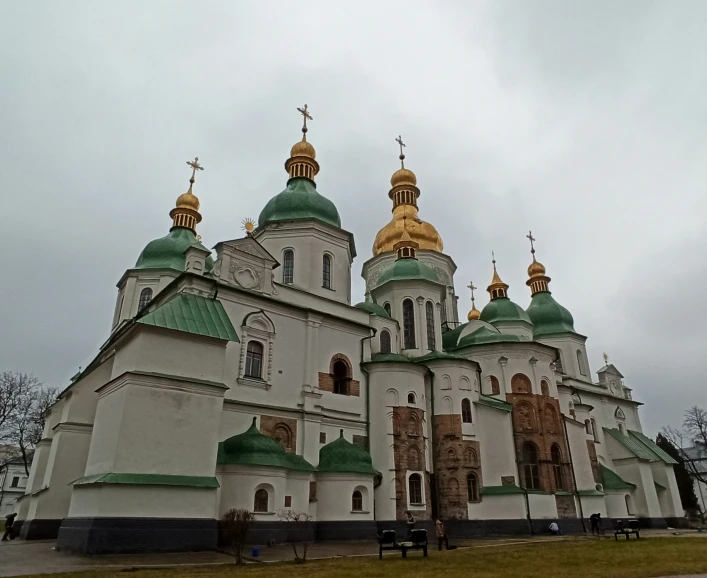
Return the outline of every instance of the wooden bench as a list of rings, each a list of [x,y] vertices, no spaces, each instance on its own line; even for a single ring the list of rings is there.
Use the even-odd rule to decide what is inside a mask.
[[[406,559],[408,550],[414,550],[419,549],[423,550],[424,557],[428,557],[428,550],[427,531],[424,529],[415,529],[410,532],[410,540],[399,544],[402,551],[402,557]]]
[[[625,535],[626,539],[629,540],[631,534],[635,534],[637,539],[641,538],[640,537],[639,530],[639,524],[638,520],[632,519],[628,521],[628,527],[625,527],[623,520],[617,520],[614,525],[615,540],[618,540],[618,535],[621,534]]]
[[[401,548],[400,545],[396,541],[396,532],[393,530],[383,530],[378,537],[379,551],[379,559],[382,559],[383,551],[386,550],[397,550]]]

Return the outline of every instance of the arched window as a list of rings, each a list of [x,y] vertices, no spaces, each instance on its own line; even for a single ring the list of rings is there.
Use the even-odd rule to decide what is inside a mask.
[[[268,504],[269,498],[267,490],[261,488],[255,492],[254,507],[254,512],[268,512]]]
[[[540,489],[540,482],[538,464],[538,453],[537,446],[531,442],[526,442],[522,448],[522,460],[524,483],[526,488],[535,490]]]
[[[415,332],[414,305],[413,301],[410,299],[405,299],[402,304],[403,312],[404,349],[413,349],[416,347]]]
[[[545,408],[545,427],[547,432],[552,433],[557,433],[559,427],[557,417],[556,411],[552,405],[548,403]]]
[[[426,318],[427,340],[427,346],[428,350],[435,350],[436,343],[435,342],[435,331],[434,314],[434,310],[432,302],[428,301],[426,304]]]
[[[409,478],[408,483],[408,487],[409,499],[411,504],[420,505],[423,503],[422,496],[422,482],[420,474],[412,474]]]
[[[408,451],[408,455],[407,466],[409,470],[420,470],[420,455],[418,450],[415,446],[411,446]]]
[[[349,382],[350,380],[349,369],[346,363],[341,360],[336,360],[333,365],[334,389],[334,394],[348,395],[349,391]]]
[[[357,490],[352,493],[352,511],[359,512],[363,511],[363,499],[362,495],[360,491]]]
[[[491,390],[492,395],[496,395],[500,394],[500,384],[498,379],[494,376],[490,376]]]
[[[512,393],[527,394],[532,393],[532,388],[530,380],[527,376],[521,373],[518,373],[513,376],[511,380],[511,385]]]
[[[468,502],[479,502],[479,489],[478,478],[475,473],[469,473],[467,477],[467,482]]]
[[[245,377],[255,378],[260,379],[262,376],[263,345],[257,341],[250,341],[247,346],[245,370]]]
[[[138,307],[138,312],[148,305],[152,298],[153,294],[153,290],[150,288],[145,288],[141,291],[140,295]]]
[[[288,284],[292,284],[294,277],[294,250],[289,249],[284,252],[283,257],[283,283]]]
[[[408,435],[413,436],[419,436],[420,434],[419,427],[419,423],[418,419],[416,415],[413,414],[408,417]]]
[[[517,404],[513,411],[513,415],[515,419],[516,429],[524,431],[537,431],[535,411],[533,407],[528,402],[522,402]]]
[[[287,425],[282,423],[278,423],[272,430],[272,438],[279,442],[285,449],[294,449],[292,446],[292,433],[290,429]]]
[[[541,380],[541,394],[544,396],[548,396],[550,395],[549,390],[549,385],[547,381],[545,380]]]
[[[595,442],[598,441],[598,435],[596,421],[594,418],[591,418],[591,427],[592,431],[591,432],[593,436]]]
[[[562,468],[561,450],[557,444],[553,444],[551,448],[551,458],[553,469],[555,485],[556,489],[560,490],[564,489],[564,482]]]
[[[391,353],[391,336],[389,331],[383,330],[380,335],[380,353]]]
[[[383,306],[383,307],[390,317],[391,313],[391,306],[389,302],[386,302]]]
[[[454,448],[450,448],[447,452],[447,465],[450,466],[455,466],[457,461],[457,456],[456,452]]]
[[[471,402],[467,397],[462,400],[462,423],[472,423],[472,419]]]
[[[414,405],[416,402],[416,397],[414,393],[412,392],[410,392],[407,397],[408,403]]]
[[[323,262],[322,283],[324,288],[331,289],[331,256],[324,253],[323,258]]]
[[[576,353],[577,357],[577,361],[579,373],[582,375],[586,375],[586,373],[584,361],[582,353],[579,349]]]
[[[466,466],[472,467],[477,465],[477,456],[476,451],[470,447],[465,450],[464,457],[464,462]]]
[[[584,423],[585,423],[585,429],[587,434],[592,435],[592,428],[591,421],[588,419],[586,419]]]

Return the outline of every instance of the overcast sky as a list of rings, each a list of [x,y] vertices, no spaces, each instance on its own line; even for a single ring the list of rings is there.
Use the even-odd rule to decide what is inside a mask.
[[[682,411],[691,404],[705,405],[707,238],[705,232],[707,168],[707,2],[524,1],[370,2],[181,1],[5,1],[0,4],[0,116],[1,237],[6,251],[0,275],[0,369],[33,372],[47,383],[61,385],[90,360],[109,333],[119,278],[149,240],[165,235],[171,224],[168,213],[189,182],[185,161],[198,155],[205,168],[195,186],[204,215],[198,231],[207,245],[242,235],[241,220],[257,216],[266,201],[285,187],[284,160],[301,133],[296,107],[308,103],[314,117],[309,134],[321,166],[317,189],[336,203],[345,229],[354,233],[358,251],[354,266],[354,302],[363,299],[362,263],[369,258],[375,233],[390,219],[389,178],[398,165],[395,136],[403,134],[408,166],[418,175],[420,216],[436,226],[458,267],[456,282],[462,318],[469,311],[468,280],[485,289],[491,278],[490,252],[494,250],[511,299],[527,307],[528,229],[535,233],[538,259],[546,265],[554,297],[574,314],[576,331],[587,335],[592,371],[600,368],[604,350],[645,405],[642,425],[652,435],[664,423],[680,424]],[[489,297],[482,289],[477,302],[482,307]]]

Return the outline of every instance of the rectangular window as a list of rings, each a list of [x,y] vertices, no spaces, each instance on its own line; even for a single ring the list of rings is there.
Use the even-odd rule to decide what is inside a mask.
[[[320,432],[320,436],[319,440],[320,444],[326,444],[326,433],[324,432]]]
[[[284,505],[287,509],[288,508],[292,506],[292,496],[285,496],[285,500]]]
[[[10,488],[11,487],[13,488],[17,488],[18,487],[20,478],[18,477],[13,477]]]

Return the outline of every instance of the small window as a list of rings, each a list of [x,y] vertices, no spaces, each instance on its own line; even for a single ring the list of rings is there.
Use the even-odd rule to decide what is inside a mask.
[[[472,423],[472,417],[471,402],[467,397],[462,400],[462,423]]]
[[[323,257],[323,281],[322,283],[324,288],[331,289],[331,257],[326,254]]]
[[[416,349],[415,331],[414,304],[411,299],[405,299],[403,302],[403,333],[404,349]]]
[[[388,314],[390,317],[391,313],[391,306],[389,302],[386,302],[383,306],[385,310]]]
[[[380,353],[391,353],[391,335],[387,330],[383,330],[380,335]]]
[[[432,302],[428,301],[426,304],[426,318],[427,340],[427,346],[428,350],[435,350],[436,347],[435,336],[434,308]]]
[[[550,395],[549,390],[549,383],[545,380],[541,380],[541,395],[546,397]]]
[[[285,496],[284,505],[284,507],[289,508],[292,506],[292,496]]]
[[[260,342],[254,341],[250,341],[247,346],[245,370],[245,377],[260,379],[262,375],[263,346]]]
[[[333,364],[334,390],[334,394],[349,395],[349,383],[350,379],[348,367],[343,361],[339,360]]]
[[[494,376],[490,376],[491,387],[491,391],[492,395],[499,395],[500,393],[500,384],[498,379]]]
[[[360,491],[357,490],[352,493],[352,511],[359,512],[363,511],[363,500],[362,495]]]
[[[10,488],[11,487],[13,488],[17,488],[18,487],[20,478],[18,477],[13,477]]]
[[[324,432],[320,432],[320,434],[319,438],[320,444],[326,444],[326,433]]]
[[[410,392],[408,395],[408,404],[410,404],[414,405],[416,402],[416,398],[414,393]]]
[[[586,371],[583,356],[581,351],[579,350],[578,349],[576,353],[577,357],[578,369],[580,374],[582,375],[586,375]]]
[[[150,288],[145,288],[141,291],[140,295],[138,307],[138,311],[141,311],[148,305],[152,298],[153,294],[153,290]]]
[[[468,502],[479,502],[479,487],[478,478],[475,473],[471,473],[467,476],[467,480]]]
[[[555,488],[559,490],[564,490],[564,481],[563,477],[562,464],[561,453],[559,448],[557,444],[553,444],[551,451],[551,458],[553,469],[555,484]]]
[[[531,442],[526,442],[522,448],[522,461],[525,488],[536,490],[540,489],[540,483],[538,463],[538,453],[537,446]]]
[[[254,507],[254,512],[268,512],[268,500],[269,498],[267,490],[263,489],[260,489],[255,492]]]
[[[410,504],[420,505],[423,503],[422,496],[422,485],[421,476],[418,474],[413,474],[409,476],[408,484]]]
[[[283,283],[288,284],[292,284],[294,276],[294,251],[290,250],[286,250],[283,255]]]

